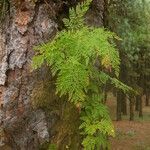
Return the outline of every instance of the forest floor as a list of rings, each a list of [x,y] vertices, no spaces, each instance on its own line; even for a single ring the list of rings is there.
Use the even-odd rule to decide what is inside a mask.
[[[116,135],[115,137],[110,139],[111,143],[111,150],[150,150],[150,106],[148,107],[143,107],[143,118],[139,118],[137,112],[135,112],[135,120],[133,121],[129,121],[129,112],[128,110],[128,115],[122,117],[122,121],[115,121],[116,115],[116,98],[111,94],[108,95],[107,105],[109,106],[111,117],[112,117],[115,129]]]

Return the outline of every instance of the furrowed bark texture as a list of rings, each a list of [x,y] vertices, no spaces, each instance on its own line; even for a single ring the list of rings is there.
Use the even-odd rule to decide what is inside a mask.
[[[47,95],[45,88],[47,83],[51,83],[51,77],[48,77],[49,73],[48,69],[44,67],[38,70],[33,72],[31,69],[31,61],[34,54],[33,47],[34,46],[47,41],[55,35],[57,31],[57,23],[51,19],[52,15],[56,17],[60,12],[55,10],[55,5],[51,0],[49,4],[40,1],[35,2],[28,0],[24,0],[22,5],[17,7],[15,1],[10,1],[10,9],[5,22],[0,30],[0,149],[5,150],[5,149],[16,150],[38,150],[40,145],[46,142],[54,141],[58,141],[62,147],[58,149],[65,149],[62,145],[63,140],[66,139],[70,141],[68,133],[61,129],[57,131],[53,131],[54,126],[58,126],[59,121],[61,125],[61,117],[64,116],[60,113],[71,104],[65,104],[61,102],[58,107],[54,109],[53,105],[58,98],[54,95],[54,88],[53,84],[48,87],[48,93],[50,93],[47,97],[41,98],[43,100],[48,99],[50,107],[48,114],[43,106],[33,107],[32,102],[36,96],[35,102],[41,96],[38,87],[42,82],[43,96]],[[103,25],[104,17],[103,19],[104,9],[104,0],[95,0],[92,5],[87,15],[87,22],[94,25],[99,26]],[[68,129],[72,130],[70,127],[63,125]],[[62,136],[59,135],[60,130],[62,130]],[[70,114],[67,111],[74,110],[72,109],[66,111],[67,114]],[[71,120],[74,124],[75,120],[72,120],[72,115]],[[73,140],[77,143],[80,141]],[[76,113],[76,109],[72,112]],[[77,115],[73,119],[77,119]],[[65,120],[70,120],[70,117]]]
[[[15,150],[20,149],[37,149],[38,145],[44,143],[42,142],[49,141],[50,136],[48,131],[46,119],[44,112],[40,109],[34,110],[32,109],[30,100],[32,91],[35,83],[40,76],[41,79],[44,75],[44,71],[38,71],[38,73],[31,72],[31,61],[33,54],[33,46],[45,41],[55,34],[57,26],[55,22],[49,19],[49,15],[45,4],[38,4],[27,1],[24,3],[24,7],[26,7],[26,10],[17,9],[12,2],[10,5],[10,14],[8,17],[0,34],[0,40],[2,44],[0,46],[1,53],[0,66],[0,83],[1,87],[0,91],[1,95],[0,102],[1,106],[0,113],[0,123],[2,132],[5,136],[0,139],[0,145],[4,150],[6,145]]]

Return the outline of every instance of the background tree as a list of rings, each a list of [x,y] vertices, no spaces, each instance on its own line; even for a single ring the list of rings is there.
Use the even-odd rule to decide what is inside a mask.
[[[139,116],[142,117],[142,97],[144,93],[145,95],[144,89],[149,89],[149,84],[147,79],[149,75],[148,67],[147,62],[149,58],[148,57],[150,53],[149,40],[149,38],[148,38],[150,34],[148,29],[149,27],[149,19],[148,19],[150,14],[149,9],[149,5],[150,5],[149,1],[136,0],[134,1],[130,0],[130,1],[126,0],[124,1],[116,0],[112,0],[109,5],[109,9],[110,13],[109,14],[110,20],[109,24],[111,29],[119,35],[119,36],[122,40],[122,42],[118,43],[118,47],[120,51],[121,63],[121,69],[120,80],[126,83],[139,91],[139,95],[136,98],[136,110],[139,110]],[[117,100],[117,120],[121,120],[121,116],[123,110],[123,115],[124,114],[126,114],[126,109],[127,107],[125,101],[125,95],[124,95],[119,91],[117,95],[118,95]],[[129,97],[130,105],[134,105],[134,101]],[[122,111],[121,108],[124,108]],[[131,108],[134,106],[130,106]],[[146,88],[143,87],[145,86]],[[132,111],[134,110],[133,108]]]

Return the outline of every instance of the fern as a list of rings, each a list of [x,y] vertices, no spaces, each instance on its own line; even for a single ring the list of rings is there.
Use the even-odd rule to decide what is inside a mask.
[[[64,23],[68,29],[62,31],[57,34],[53,41],[41,45],[35,48],[39,53],[33,59],[33,65],[35,69],[41,66],[44,62],[51,67],[52,74],[57,77],[56,82],[56,93],[61,96],[66,95],[70,101],[76,105],[81,107],[81,120],[82,122],[80,128],[84,137],[82,144],[83,144],[85,150],[93,150],[97,149],[101,146],[105,148],[105,147],[109,147],[107,139],[108,136],[114,136],[114,131],[109,114],[107,107],[103,103],[103,92],[102,87],[108,80],[112,82],[112,84],[126,92],[131,90],[130,88],[119,81],[115,78],[111,77],[98,68],[100,67],[106,69],[114,70],[116,77],[119,75],[119,65],[120,63],[119,54],[115,47],[115,43],[113,41],[114,38],[119,39],[115,34],[105,30],[104,28],[96,28],[85,26],[83,17],[85,13],[88,9],[91,0],[89,0],[82,5],[77,5],[76,11],[72,9],[70,11],[70,19],[64,19]]]

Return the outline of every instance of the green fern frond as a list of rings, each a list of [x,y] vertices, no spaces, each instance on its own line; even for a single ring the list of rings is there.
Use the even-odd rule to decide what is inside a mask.
[[[58,74],[58,78],[56,82],[57,88],[57,92],[60,92],[60,95],[65,95],[69,94],[69,100],[75,103],[77,103],[81,101],[84,101],[86,92],[84,92],[87,87],[89,83],[89,80],[88,71],[87,71],[85,66],[77,61],[78,60],[73,57],[72,57],[60,68],[60,72]]]
[[[98,66],[107,70],[109,68],[113,70],[118,77],[119,73],[119,68],[120,62],[118,50],[115,48],[115,44],[113,41],[114,38],[118,38],[114,33],[107,31],[103,28],[97,28],[89,27],[84,24],[84,15],[87,10],[91,0],[90,0],[82,5],[77,6],[76,12],[73,8],[70,11],[70,19],[64,19],[64,22],[68,30],[64,30],[57,34],[55,38],[51,41],[36,48],[38,53],[33,59],[35,68],[40,67],[44,63],[51,67],[52,74],[57,77],[56,82],[56,93],[61,96],[65,95],[68,97],[68,101],[70,101],[76,105],[80,103],[82,108],[81,115],[81,120],[82,122],[80,128],[85,138],[84,138],[82,143],[85,150],[94,150],[100,146],[100,145],[105,148],[109,147],[107,139],[107,136],[114,136],[114,131],[109,114],[108,108],[103,104],[103,92],[102,88],[108,80],[118,88],[119,88],[126,92],[132,90],[132,89],[116,79],[111,77],[105,73],[100,70]]]

